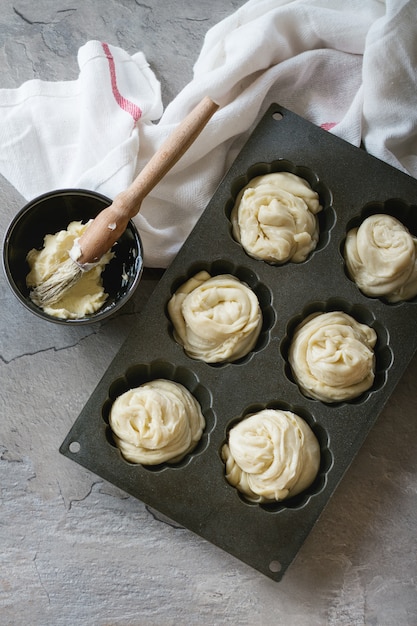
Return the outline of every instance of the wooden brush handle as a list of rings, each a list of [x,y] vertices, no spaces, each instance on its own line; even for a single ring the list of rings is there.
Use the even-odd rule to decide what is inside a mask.
[[[76,259],[80,265],[96,262],[108,251],[124,232],[130,219],[139,212],[142,201],[155,186],[169,171],[193,143],[217,109],[219,105],[212,101],[209,97],[205,97],[186,117],[175,129],[153,156],[128,188],[117,195],[111,205],[100,212],[81,237],[78,243],[82,254]]]

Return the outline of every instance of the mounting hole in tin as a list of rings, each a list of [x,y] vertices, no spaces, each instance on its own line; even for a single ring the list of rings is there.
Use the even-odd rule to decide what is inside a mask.
[[[339,247],[339,251],[344,263],[344,271],[347,278],[355,284],[354,278],[350,275],[345,258],[345,251],[346,239],[348,232],[360,226],[368,218],[374,215],[381,214],[388,215],[399,220],[410,233],[413,237],[417,237],[417,206],[408,204],[402,200],[397,198],[392,198],[382,202],[374,201],[366,204],[358,215],[354,217],[347,223],[345,236],[341,242]],[[406,303],[417,303],[417,295],[405,300],[392,301],[384,296],[373,296],[362,292],[365,297],[380,300],[383,304],[391,306],[397,306]]]
[[[136,464],[125,459],[119,450],[121,462],[133,466],[138,465],[151,472],[158,472],[168,468],[175,469],[185,467],[195,457],[201,454],[208,446],[211,434],[215,426],[216,420],[212,404],[212,394],[205,386],[201,384],[196,374],[190,369],[162,360],[158,360],[150,363],[142,363],[129,367],[123,375],[113,381],[109,388],[108,396],[102,407],[102,418],[105,424],[106,432],[106,440],[111,447],[118,449],[109,422],[111,408],[117,397],[130,390],[156,379],[166,379],[183,385],[190,392],[200,405],[206,424],[200,440],[195,448],[178,463],[171,463],[167,462],[156,465],[148,465]]]
[[[307,304],[299,315],[295,316],[288,322],[285,336],[282,340],[280,350],[285,363],[284,371],[288,380],[299,388],[301,394],[305,395],[294,378],[288,357],[289,350],[294,333],[299,324],[310,315],[338,311],[343,312],[352,317],[358,322],[367,325],[375,330],[377,339],[374,349],[375,359],[375,375],[372,387],[357,397],[339,402],[327,402],[313,399],[313,401],[322,402],[329,407],[338,407],[342,404],[360,404],[366,401],[370,395],[383,388],[386,382],[389,370],[393,362],[393,353],[389,343],[389,333],[383,324],[375,317],[374,313],[364,306],[352,303],[340,298],[334,297],[325,302],[313,301]]]
[[[254,271],[246,267],[239,265],[227,260],[218,259],[213,262],[195,262],[188,268],[187,273],[176,278],[171,287],[171,297],[188,280],[200,272],[205,270],[211,277],[227,274],[229,274],[248,286],[255,294],[258,300],[262,315],[262,326],[256,344],[249,353],[242,357],[233,361],[225,361],[206,364],[215,368],[245,363],[250,359],[253,354],[260,351],[266,347],[270,340],[270,332],[276,321],[276,314],[272,304],[272,296],[270,288],[260,281],[258,277]],[[177,343],[179,343],[175,337],[174,328],[168,312],[168,302],[165,308],[165,313],[169,323],[168,330],[171,339]]]
[[[282,113],[278,111],[272,114],[272,118],[276,121],[281,121],[283,118],[284,117]]]
[[[297,165],[285,158],[281,158],[270,162],[257,162],[250,166],[245,173],[232,181],[230,191],[230,196],[225,206],[225,214],[229,223],[229,234],[231,239],[247,254],[243,249],[240,243],[233,234],[232,211],[235,205],[237,197],[241,190],[254,178],[277,172],[289,172],[305,180],[318,195],[320,203],[323,208],[317,215],[319,226],[319,238],[315,249],[311,251],[306,260],[295,265],[301,265],[309,260],[318,252],[326,248],[330,241],[331,232],[336,222],[336,213],[332,205],[333,199],[332,193],[328,186],[308,167],[301,165]],[[275,266],[286,265],[292,261],[288,261],[285,263],[268,263]]]
[[[273,573],[278,573],[282,570],[282,566],[280,562],[277,560],[272,560],[269,564],[269,570]]]
[[[297,510],[307,506],[312,497],[322,492],[326,485],[328,474],[333,466],[333,454],[329,446],[330,438],[328,432],[313,416],[306,408],[300,405],[293,405],[280,400],[263,403],[255,403],[248,406],[241,415],[229,421],[225,430],[225,436],[218,453],[222,468],[224,480],[229,488],[235,491],[237,496],[243,504],[260,508],[268,513],[277,513],[289,509]],[[225,463],[222,457],[222,448],[228,441],[230,431],[236,424],[265,409],[271,409],[289,411],[297,415],[305,421],[312,431],[317,440],[320,450],[320,464],[316,475],[311,484],[298,494],[279,501],[261,502],[254,502],[228,482],[225,473]]]
[[[71,453],[76,454],[80,452],[81,448],[81,446],[79,442],[77,441],[72,441],[69,445],[69,447],[68,448]]]

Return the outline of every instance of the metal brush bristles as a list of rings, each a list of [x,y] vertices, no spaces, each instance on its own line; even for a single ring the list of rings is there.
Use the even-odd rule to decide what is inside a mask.
[[[59,265],[56,271],[45,281],[33,289],[30,293],[31,300],[38,306],[42,308],[58,301],[65,293],[69,289],[78,281],[83,271],[81,267],[69,257],[66,261]]]

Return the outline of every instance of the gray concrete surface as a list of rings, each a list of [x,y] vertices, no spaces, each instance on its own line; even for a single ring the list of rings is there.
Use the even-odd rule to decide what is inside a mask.
[[[171,524],[146,507],[59,454],[57,449],[131,328],[137,314],[158,279],[158,272],[148,272],[133,300],[116,316],[99,327],[70,329],[41,322],[23,310],[7,286],[4,275],[0,272],[0,412],[0,624],[124,626],[195,624],[211,625],[360,626],[415,626],[417,622],[417,570],[416,547],[417,523],[417,358],[411,364],[329,504],[282,581],[276,583],[176,524]],[[164,104],[168,103],[190,79],[206,30],[244,3],[240,0],[149,0],[145,2],[123,0],[0,0],[0,87],[16,87],[34,77],[55,80],[76,78],[78,71],[76,56],[79,46],[96,37],[132,52],[142,49],[162,84]],[[2,234],[24,200],[6,181],[0,178],[1,201],[0,226]]]

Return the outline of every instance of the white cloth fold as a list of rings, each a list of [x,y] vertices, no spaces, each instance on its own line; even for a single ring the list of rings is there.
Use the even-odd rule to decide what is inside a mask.
[[[79,50],[80,77],[74,81],[54,83],[39,80],[29,81],[17,89],[0,90],[0,173],[28,199],[51,189],[67,187],[85,187],[105,194],[112,198],[129,184],[173,128],[204,95],[209,95],[222,105],[194,145],[142,204],[140,214],[134,218],[142,235],[146,266],[167,267],[182,245],[254,124],[270,103],[277,102],[357,146],[362,141],[369,152],[417,178],[417,109],[414,102],[417,89],[417,48],[415,44],[416,0],[278,0],[249,0],[246,4],[207,32],[191,81],[163,111],[159,84],[141,52],[131,56],[119,48],[91,40]]]
[[[121,50],[96,41],[90,41],[78,51],[78,61],[80,72],[77,80],[56,82],[29,80],[17,89],[0,89],[0,172],[28,199],[55,188],[84,187],[111,192],[116,188],[126,186],[133,176],[139,145],[139,120],[145,122],[162,115],[160,86],[141,51],[132,57]]]

